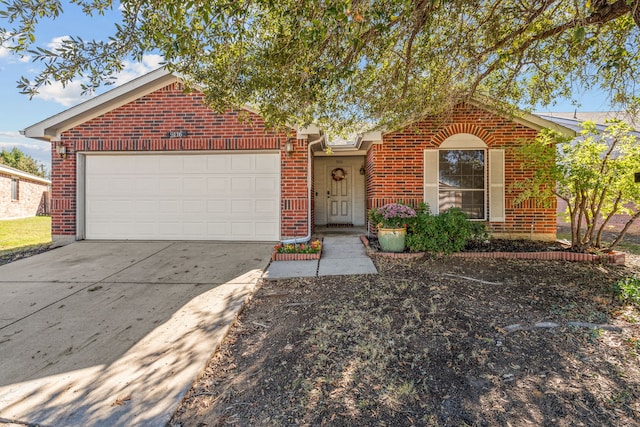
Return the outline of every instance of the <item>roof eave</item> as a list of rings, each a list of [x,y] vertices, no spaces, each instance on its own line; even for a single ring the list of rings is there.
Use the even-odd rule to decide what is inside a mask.
[[[534,129],[539,131],[544,128],[547,128],[569,136],[575,136],[577,135],[576,131],[570,128],[535,115],[529,113],[525,113],[521,116],[515,116],[511,119],[515,122]]]
[[[517,123],[535,130],[539,131],[545,128],[551,129],[553,130],[569,136],[575,136],[576,132],[569,128],[556,123],[518,109],[511,115],[501,112],[477,99],[471,99],[466,102],[476,107],[488,111],[489,111],[511,120]]]
[[[28,137],[48,141],[58,141],[63,132],[148,94],[177,81],[178,77],[170,73],[164,68],[160,68],[95,97],[24,129],[21,133]]]
[[[15,176],[33,181],[36,181],[46,185],[51,185],[51,181],[47,179],[27,172],[14,168],[4,165],[0,164],[0,172],[7,175]]]

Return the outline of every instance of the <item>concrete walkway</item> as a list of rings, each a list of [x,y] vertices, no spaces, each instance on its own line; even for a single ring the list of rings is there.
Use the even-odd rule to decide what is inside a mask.
[[[226,333],[238,311],[262,274],[271,254],[273,243],[159,242],[79,242],[0,267],[0,425],[83,426],[162,426],[167,423],[186,392]]]
[[[377,270],[372,261],[366,254],[365,249],[358,235],[326,235],[323,240],[323,252],[320,260],[298,261],[272,261],[263,277],[271,279],[341,275],[366,274],[377,274]]]

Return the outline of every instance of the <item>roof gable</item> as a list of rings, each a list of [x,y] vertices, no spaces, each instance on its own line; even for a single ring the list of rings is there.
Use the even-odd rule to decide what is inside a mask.
[[[545,128],[550,129],[569,136],[575,136],[576,132],[572,129],[561,124],[538,116],[516,108],[511,114],[501,112],[476,99],[472,99],[469,103],[476,107],[493,113],[535,130],[539,131]]]
[[[521,125],[534,130],[539,131],[544,128],[552,129],[566,135],[575,136],[576,132],[572,129],[555,122],[526,112],[521,110],[516,110],[511,114],[500,111],[493,107],[476,99],[474,99],[457,104],[455,108],[466,106],[486,112]],[[405,123],[397,128],[381,131],[385,135],[391,134],[408,127],[430,117],[439,117],[436,113],[435,115],[425,115],[420,119]]]
[[[57,141],[63,132],[79,125],[162,88],[178,80],[179,79],[164,68],[160,68],[95,97],[24,129],[21,133],[27,137],[49,141]]]

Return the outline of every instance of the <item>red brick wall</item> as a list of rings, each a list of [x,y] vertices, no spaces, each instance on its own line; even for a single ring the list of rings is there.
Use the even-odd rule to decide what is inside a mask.
[[[276,150],[281,151],[281,238],[305,236],[307,232],[307,178],[306,173],[307,157],[306,142],[302,140],[294,141],[295,149],[290,157],[283,150],[288,133],[267,129],[263,120],[256,114],[243,110],[216,114],[203,104],[204,96],[200,93],[183,93],[181,83],[173,83],[166,87],[84,123],[63,133],[61,139],[68,151],[67,159],[60,159],[52,146],[52,232],[53,236],[76,235],[76,152],[107,151],[113,152],[130,151],[161,151]],[[168,137],[168,132],[187,131],[187,137]]]
[[[423,182],[424,175],[423,150],[431,148],[436,149],[446,138],[458,133],[467,133],[475,135],[484,141],[490,149],[505,149],[505,198],[506,222],[487,222],[488,229],[495,234],[515,237],[532,235],[549,238],[555,236],[556,228],[556,209],[555,202],[548,208],[536,207],[534,202],[527,202],[516,206],[514,202],[517,194],[509,190],[514,182],[531,176],[534,171],[523,168],[511,149],[524,141],[535,138],[537,131],[492,113],[462,103],[446,116],[428,118],[399,130],[384,135],[382,144],[373,145],[367,156],[368,177],[367,182],[367,209],[381,206],[387,203],[401,201],[414,206],[424,201]]]

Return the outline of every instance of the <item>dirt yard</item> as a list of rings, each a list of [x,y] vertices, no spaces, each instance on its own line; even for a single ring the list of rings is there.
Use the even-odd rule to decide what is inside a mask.
[[[327,277],[263,282],[221,346],[174,415],[171,426],[273,425],[390,426],[428,425],[441,426],[524,426],[528,425],[581,426],[640,426],[640,310],[619,305],[612,297],[611,286],[617,279],[640,273],[639,257],[629,257],[630,268],[552,261],[465,260],[447,257],[415,261],[375,260],[380,275]]]

